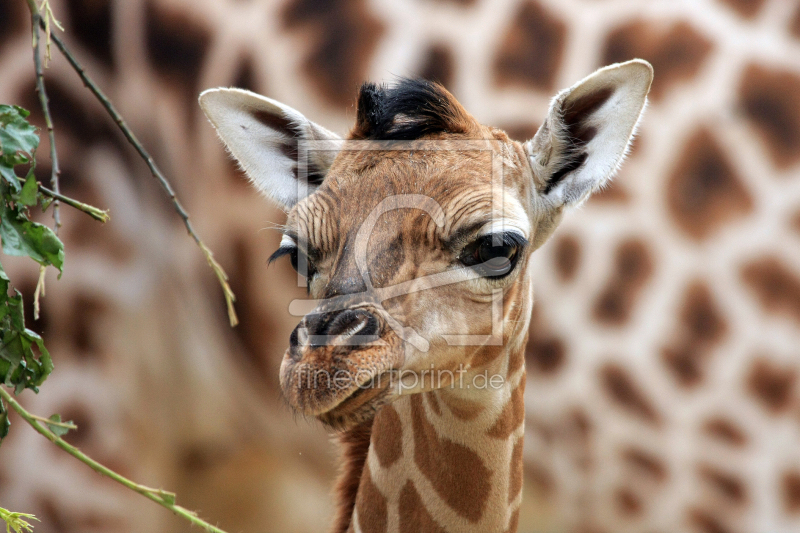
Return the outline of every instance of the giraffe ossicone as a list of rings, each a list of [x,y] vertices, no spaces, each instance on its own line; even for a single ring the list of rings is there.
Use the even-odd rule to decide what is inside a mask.
[[[201,93],[200,104],[220,136],[256,187],[288,212],[283,241],[273,258],[288,255],[297,270],[305,275],[313,305],[292,334],[281,367],[281,388],[293,409],[342,431],[347,460],[340,485],[340,506],[335,532],[466,532],[515,531],[521,492],[525,373],[524,352],[533,299],[529,256],[552,234],[567,207],[576,206],[611,179],[623,159],[646,102],[654,71],[646,61],[635,60],[603,68],[555,96],[543,125],[533,138],[522,143],[510,139],[503,131],[480,124],[439,84],[418,80],[401,80],[392,87],[364,84],[358,96],[356,124],[344,140],[286,105],[241,89],[212,89]]]

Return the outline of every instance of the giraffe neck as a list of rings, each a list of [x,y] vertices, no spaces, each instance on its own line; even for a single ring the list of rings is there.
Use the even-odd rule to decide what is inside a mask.
[[[349,451],[352,456],[367,447],[354,503],[350,510],[349,525],[341,530],[366,533],[379,532],[455,532],[516,531],[517,512],[521,498],[525,375],[522,349],[512,357],[498,358],[505,372],[501,374],[488,370],[488,376],[502,376],[502,383],[495,388],[482,384],[484,370],[466,373],[462,382],[470,387],[463,389],[447,388],[403,397],[378,412],[372,424],[368,445],[362,427],[351,432]],[[508,361],[520,361],[512,366]]]

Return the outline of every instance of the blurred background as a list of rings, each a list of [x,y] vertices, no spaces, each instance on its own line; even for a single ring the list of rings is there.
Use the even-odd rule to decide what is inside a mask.
[[[66,195],[111,210],[112,220],[103,226],[79,212],[62,207],[66,262],[62,279],[49,272],[42,318],[28,326],[43,334],[57,367],[38,395],[22,393],[21,402],[38,415],[61,414],[81,427],[67,439],[102,462],[141,483],[178,492],[178,502],[230,532],[326,532],[333,511],[331,487],[336,472],[337,446],[319,424],[293,417],[279,395],[278,366],[296,319],[287,312],[289,300],[303,295],[286,260],[267,267],[267,258],[277,247],[283,214],[256,193],[229,160],[196,103],[200,90],[218,86],[241,86],[280,100],[341,135],[353,125],[355,92],[362,81],[417,75],[442,81],[481,122],[501,127],[521,141],[535,134],[553,94],[606,64],[641,56],[653,64],[656,74],[648,110],[631,154],[614,184],[567,217],[555,237],[534,255],[536,305],[526,357],[528,365],[525,489],[520,532],[800,532],[800,191],[800,2],[793,0],[183,0],[50,0],[68,43],[172,181],[200,234],[230,275],[241,325],[230,329],[219,284],[145,166],[56,50],[46,74]],[[0,450],[0,506],[38,515],[37,532],[179,532],[191,528],[158,506],[106,480],[58,450],[12,414],[11,434]],[[0,102],[25,106],[42,126],[34,87],[29,18],[24,0],[0,0]],[[31,263],[3,256],[3,263],[30,310],[38,270]],[[43,138],[38,171],[43,181],[49,179],[47,140]]]

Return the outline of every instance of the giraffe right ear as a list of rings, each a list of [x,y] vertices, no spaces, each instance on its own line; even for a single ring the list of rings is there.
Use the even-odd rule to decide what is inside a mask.
[[[335,134],[305,118],[301,113],[286,105],[243,89],[227,88],[205,90],[199,97],[200,106],[230,152],[239,163],[252,183],[263,193],[287,210],[316,189],[323,180],[339,150],[341,138]],[[304,152],[306,161],[298,161]]]
[[[562,207],[579,205],[594,191],[608,183],[617,170],[624,157],[644,108],[653,77],[652,65],[642,60],[633,60],[600,69],[575,85],[559,93],[552,101],[547,119],[533,138],[524,144],[534,175],[539,196],[548,208],[558,210]]]

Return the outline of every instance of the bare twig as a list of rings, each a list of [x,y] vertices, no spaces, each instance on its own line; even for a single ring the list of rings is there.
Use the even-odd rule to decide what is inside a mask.
[[[69,444],[45,426],[37,421],[43,418],[31,414],[20,405],[3,386],[0,386],[0,397],[4,400],[35,430],[60,448],[76,458],[97,472],[116,481],[126,487],[161,505],[181,517],[211,533],[224,533],[226,532],[200,519],[194,512],[175,504],[176,494],[160,489],[155,489],[138,484],[111,470],[84,454],[77,448]],[[52,420],[43,419],[45,424],[55,424]]]
[[[48,132],[50,147],[51,169],[51,187],[56,193],[60,193],[59,182],[59,176],[60,170],[56,148],[54,130],[51,116],[49,108],[49,103],[45,88],[43,71],[40,50],[40,38],[39,27],[42,22],[38,11],[31,11],[32,23],[33,45],[34,62],[36,74],[36,88]],[[54,230],[57,236],[61,227],[59,204],[58,199],[54,203],[54,209],[53,213],[54,221]]]
[[[225,296],[231,327],[239,323],[233,305],[235,296],[227,281],[228,277],[222,268],[216,261],[208,248],[201,240],[194,230],[188,214],[178,199],[170,183],[158,168],[150,155],[144,148],[113,105],[100,89],[86,73],[83,67],[58,36],[52,34],[52,40],[63,54],[86,86],[100,102],[120,129],[126,138],[146,163],[151,173],[157,180],[169,197],[176,211],[182,219],[187,231],[201,249],[209,265],[213,270],[219,281]]]
[[[49,189],[39,183],[39,191],[45,195],[60,201],[70,206],[86,213],[93,218],[103,223],[107,222],[110,218],[108,210],[104,210],[79,201],[61,194]]]

